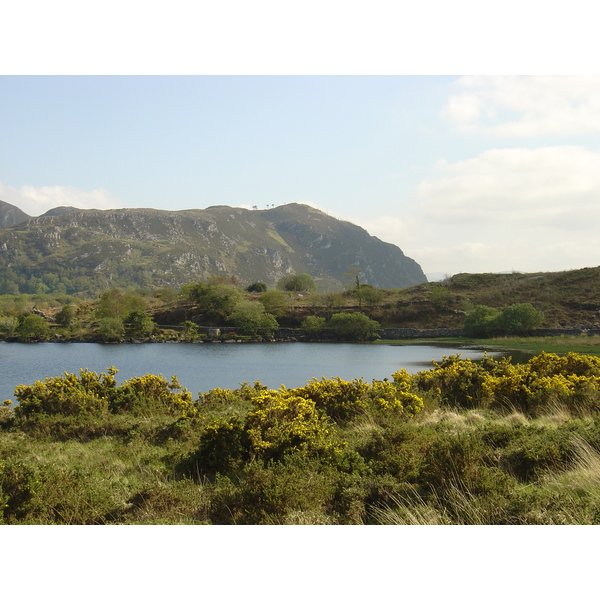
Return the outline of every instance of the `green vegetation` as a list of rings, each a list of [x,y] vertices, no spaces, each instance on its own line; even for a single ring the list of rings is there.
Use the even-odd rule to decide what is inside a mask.
[[[312,277],[304,272],[296,275],[288,275],[280,279],[277,284],[280,289],[291,292],[307,292],[316,289],[316,285]]]
[[[539,353],[545,351],[560,354],[566,354],[569,352],[578,352],[595,356],[600,356],[600,335],[588,336],[584,335],[574,336],[566,336],[522,337],[506,337],[491,339],[471,340],[487,347],[512,350],[521,350],[533,353]]]
[[[465,335],[472,337],[488,337],[504,335],[525,335],[541,325],[544,318],[543,314],[528,303],[512,304],[501,311],[497,309],[481,305],[477,306],[466,315],[464,326]]]
[[[394,245],[382,242],[360,227],[334,218],[306,205],[290,204],[264,210],[253,210],[224,206],[198,210],[174,211],[141,209],[54,211],[51,215],[19,220],[1,218],[11,206],[0,203],[0,222],[10,226],[0,227],[0,294],[66,294],[77,295],[98,294],[110,287],[157,289],[170,286],[177,288],[194,281],[202,281],[227,273],[238,273],[244,286],[265,285],[273,287],[284,275],[310,273],[321,291],[343,290],[344,272],[348,263],[358,264],[368,276],[370,285],[385,287],[406,287],[426,280],[421,267]]]
[[[377,336],[376,332],[380,328],[379,324],[362,313],[358,312],[351,313],[334,313],[328,321],[321,317],[310,316],[305,319],[302,326],[303,331],[311,338],[332,338],[338,340],[361,341],[374,340]]]
[[[0,296],[0,338],[13,341],[68,340],[117,342],[133,339],[204,341],[210,333],[199,328],[234,328],[238,337],[262,339],[276,337],[278,329],[296,329],[295,333],[281,333],[289,338],[364,341],[376,339],[380,328],[442,328],[463,330],[463,334],[475,340],[534,335],[537,328],[562,329],[568,335],[587,330],[600,331],[600,323],[597,319],[600,307],[590,295],[597,290],[600,295],[600,269],[584,269],[579,271],[538,275],[506,274],[457,275],[442,283],[422,284],[406,289],[381,289],[362,282],[358,273],[344,292],[317,292],[305,274],[286,277],[279,281],[280,286],[310,291],[270,289],[259,280],[244,288],[236,276],[222,275],[187,284],[178,289],[164,287],[157,291],[141,288],[110,288],[104,290],[95,298],[43,293]],[[536,346],[539,350],[555,348],[559,352],[569,351],[569,347],[560,348],[548,337],[548,346]],[[29,319],[33,315],[46,319],[48,328],[38,319]]]
[[[429,370],[412,375],[403,370],[382,381],[315,379],[296,389],[269,390],[258,382],[231,390],[216,388],[195,398],[176,381],[149,374],[116,384],[114,367],[100,374],[84,370],[17,387],[15,395],[19,403],[13,410],[7,401],[0,409],[0,521],[6,524],[592,524],[600,524],[600,358],[572,353],[565,356],[543,353],[523,365],[487,358],[477,363],[450,355]]]
[[[247,300],[241,300],[236,304],[230,317],[234,326],[239,327],[244,334],[254,337],[270,338],[278,328],[278,323],[274,316],[265,312],[264,306],[259,302],[254,302]]]
[[[27,342],[34,341],[46,341],[50,336],[50,328],[46,319],[37,314],[29,314],[22,317],[16,330],[17,335],[19,340]]]

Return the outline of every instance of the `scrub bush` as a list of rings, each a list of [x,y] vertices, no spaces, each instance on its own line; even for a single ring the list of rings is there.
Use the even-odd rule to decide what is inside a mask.
[[[135,377],[125,381],[116,391],[110,406],[112,412],[118,413],[127,412],[138,415],[144,414],[149,415],[155,413],[183,417],[195,415],[197,410],[193,402],[191,393],[181,386],[174,375],[169,383],[162,375],[147,374],[141,377]]]
[[[291,390],[290,393],[312,400],[316,406],[337,422],[344,422],[369,410],[389,411],[408,416],[416,414],[423,406],[423,400],[416,395],[408,391],[408,384],[403,372],[399,372],[394,375],[394,383],[386,381],[374,381],[371,385],[360,379],[345,381],[338,377],[330,379],[322,378],[321,380],[313,379],[305,386]]]
[[[86,369],[80,369],[80,375],[65,373],[61,376],[47,378],[43,381],[37,381],[32,385],[18,385],[15,390],[15,396],[19,403],[14,410],[17,419],[26,419],[34,415],[61,415],[65,416],[80,415],[102,415],[108,412],[109,404],[116,391],[115,375],[118,370],[111,366],[106,373],[91,372]]]
[[[9,458],[5,460],[0,460],[0,523],[11,523],[25,520],[38,510],[38,496],[42,485],[37,467],[18,459]]]

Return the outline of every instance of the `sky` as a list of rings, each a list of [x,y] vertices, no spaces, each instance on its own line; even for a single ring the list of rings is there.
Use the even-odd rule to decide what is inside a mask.
[[[556,76],[545,64],[535,76],[521,73],[518,60],[505,75],[501,63],[490,63],[489,75],[442,74],[448,69],[439,51],[430,65],[394,72],[384,60],[381,71],[326,61],[323,73],[314,61],[304,70],[289,60],[290,72],[274,67],[235,70],[230,63],[194,72],[185,62],[180,74],[146,68],[118,70],[118,63],[87,73],[76,67],[36,69],[39,54],[21,69],[7,69],[0,77],[0,198],[35,216],[59,205],[101,209],[131,207],[181,210],[221,204],[261,209],[292,202],[304,203],[361,226],[384,241],[395,244],[419,263],[431,279],[462,272],[555,271],[600,265],[600,238],[595,231],[600,215],[600,76],[579,73]],[[440,64],[440,71],[431,71],[431,64]]]

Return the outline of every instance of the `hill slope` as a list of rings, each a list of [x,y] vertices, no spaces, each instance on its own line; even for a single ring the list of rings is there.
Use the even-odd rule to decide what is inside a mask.
[[[5,227],[20,223],[27,220],[31,217],[17,207],[4,201],[0,200],[0,227]]]
[[[434,327],[461,328],[464,322],[465,313],[477,305],[484,305],[502,309],[512,304],[529,303],[544,313],[545,318],[542,327],[567,327],[578,326],[594,328],[600,327],[600,266],[560,272],[516,273],[505,274],[483,273],[477,274],[459,273],[441,282],[421,284],[402,291],[396,296],[394,308],[384,320],[396,326],[425,328]]]
[[[146,209],[51,211],[46,214],[0,230],[0,293],[33,293],[41,291],[90,292],[112,286],[175,287],[215,275],[237,275],[243,283],[261,280],[272,286],[285,274],[305,272],[312,276],[321,290],[338,289],[350,281],[345,275],[350,265],[360,268],[363,281],[377,287],[406,287],[427,281],[421,267],[398,248],[369,235],[363,228],[336,219],[306,205],[290,204],[267,210],[251,210],[221,206],[200,210],[169,211]]]

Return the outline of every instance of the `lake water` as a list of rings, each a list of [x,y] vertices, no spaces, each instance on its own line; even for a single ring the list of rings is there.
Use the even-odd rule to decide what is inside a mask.
[[[236,388],[244,381],[251,383],[258,380],[270,388],[302,386],[312,378],[339,376],[343,379],[363,378],[369,382],[374,379],[391,378],[392,373],[402,368],[412,373],[430,368],[432,359],[438,361],[444,356],[459,353],[462,358],[481,359],[484,350],[437,345],[388,345],[309,343],[217,344],[130,344],[52,343],[26,344],[0,342],[0,402],[8,398],[13,399],[16,385],[23,384],[29,385],[47,377],[58,376],[65,372],[78,373],[80,368],[87,368],[91,371],[103,372],[111,365],[120,370],[116,377],[118,382],[148,373],[161,374],[168,379],[173,375],[195,396],[198,391],[204,392],[216,387]],[[489,352],[490,355],[499,356],[507,353]]]

